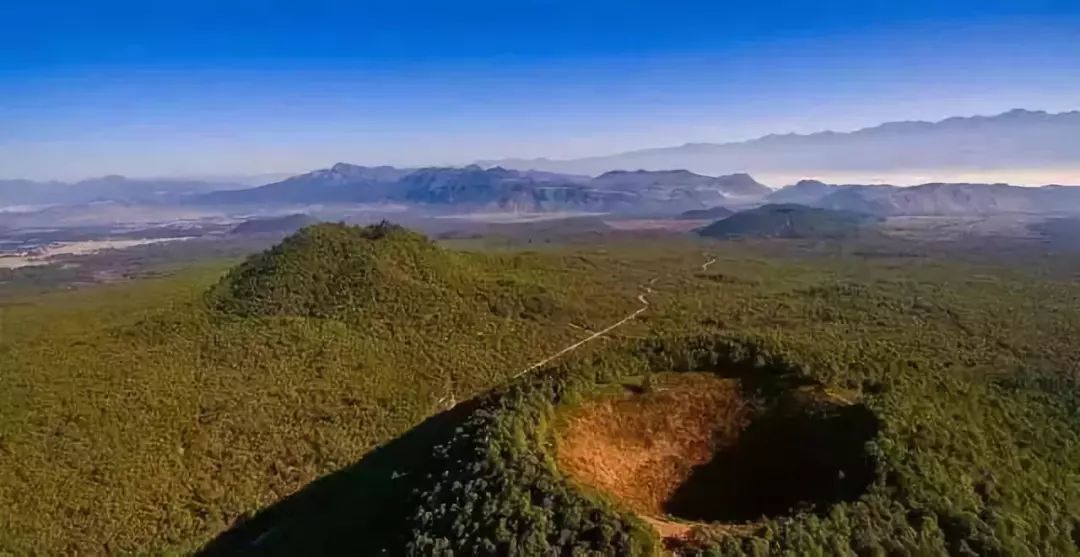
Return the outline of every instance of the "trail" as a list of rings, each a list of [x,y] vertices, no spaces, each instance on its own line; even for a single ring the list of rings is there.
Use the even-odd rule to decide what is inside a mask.
[[[640,285],[645,292],[638,295],[637,299],[641,306],[620,320],[599,331],[598,331],[583,339],[578,341],[539,361],[530,365],[512,376],[510,380],[518,378],[527,373],[545,365],[558,358],[581,347],[586,344],[603,336],[633,320],[650,308],[650,303],[646,296],[655,293],[650,285],[655,284],[657,278],[651,278],[647,285]],[[702,270],[706,269],[717,260],[712,258],[701,266]]]
[[[596,332],[585,338],[576,342],[541,360],[528,366],[511,377],[511,379],[515,379],[548,363],[596,339],[601,337],[634,319],[649,308],[650,304],[648,300],[645,296],[654,292],[650,287],[644,286],[646,292],[638,295],[637,299],[642,305],[637,309],[618,321],[601,330]]]

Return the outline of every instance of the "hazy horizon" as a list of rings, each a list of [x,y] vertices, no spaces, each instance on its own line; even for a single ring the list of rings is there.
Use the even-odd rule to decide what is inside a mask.
[[[340,162],[404,166],[461,165],[480,159],[537,158],[566,159],[701,142],[724,143],[774,134],[849,131],[892,121],[935,121],[954,116],[991,115],[1019,108],[1057,113],[1076,109],[1080,91],[1080,4],[1061,2],[836,2],[823,6],[780,1],[757,5],[591,3],[585,6],[555,1],[519,4],[410,2],[396,4],[313,2],[260,11],[257,4],[198,2],[175,6],[120,2],[91,6],[69,1],[6,6],[0,33],[0,178],[72,181],[102,175],[180,177],[298,173]]]
[[[1018,185],[1040,185],[1051,184],[1080,185],[1080,162],[1076,168],[1018,169],[1002,170],[974,170],[969,168],[943,169],[931,172],[913,170],[909,172],[877,172],[867,173],[832,171],[810,172],[755,172],[753,177],[774,188],[795,183],[800,180],[818,180],[829,183],[859,183],[909,185],[937,182],[1010,183]],[[109,172],[88,176],[56,177],[0,176],[0,180],[26,180],[44,182],[64,182],[71,183],[117,176],[132,179],[163,180],[194,180],[254,186],[329,167],[336,163],[363,164],[350,160],[327,160],[302,168],[246,173],[240,170],[234,172],[210,173],[135,174],[119,172]],[[397,164],[398,167],[417,168],[428,166],[460,167],[475,164],[482,159],[421,164]],[[818,133],[847,133],[871,128],[898,120],[850,129],[825,129],[808,132],[798,132],[799,136]],[[701,142],[717,144],[750,141],[772,135],[786,135],[798,133],[773,131],[750,137],[723,142]],[[534,157],[509,157],[524,159],[549,159],[556,162],[564,159],[538,155]],[[613,155],[615,152],[581,154],[582,158]],[[994,116],[997,114],[966,114],[953,116],[964,117]],[[647,146],[642,149],[675,147],[681,144]],[[369,162],[368,166],[390,165],[385,162]],[[904,120],[903,122],[935,122],[938,120]]]

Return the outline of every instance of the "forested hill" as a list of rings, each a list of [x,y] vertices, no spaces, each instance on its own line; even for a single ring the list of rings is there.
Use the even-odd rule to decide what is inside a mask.
[[[699,230],[699,235],[718,238],[743,237],[810,238],[841,238],[854,236],[877,220],[873,217],[849,211],[823,209],[794,204],[769,204],[761,207],[737,213],[717,221]]]
[[[506,262],[482,254],[445,250],[418,232],[385,222],[364,227],[326,222],[303,228],[268,250],[252,256],[232,270],[207,292],[207,301],[214,310],[240,317],[304,317],[333,319],[352,324],[413,321],[418,326],[435,326],[438,319],[476,320],[477,316],[488,315],[507,318],[549,319],[576,313],[538,284],[509,278],[499,271]]]

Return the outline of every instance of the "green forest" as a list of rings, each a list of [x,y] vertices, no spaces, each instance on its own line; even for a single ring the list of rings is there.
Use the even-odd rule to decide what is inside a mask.
[[[149,278],[63,291],[5,295],[0,307],[0,554],[407,555],[806,555],[1080,555],[1080,343],[1080,261],[1071,256],[942,248],[879,238],[724,240],[671,235],[592,235],[580,241],[544,245],[455,243],[455,249],[385,222],[372,227],[316,224],[249,258],[205,260]],[[568,413],[615,393],[661,390],[674,374],[702,372],[733,381],[760,410],[739,442],[711,472],[723,481],[740,472],[746,492],[718,492],[694,503],[708,513],[644,517],[614,495],[576,480],[559,467],[561,425]],[[610,333],[534,370],[530,366],[645,307],[641,313]],[[650,522],[654,517],[685,526],[688,534],[668,540]],[[745,507],[757,495],[778,504]]]

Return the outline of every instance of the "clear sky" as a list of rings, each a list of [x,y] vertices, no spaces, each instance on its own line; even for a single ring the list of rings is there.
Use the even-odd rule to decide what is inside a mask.
[[[481,158],[585,156],[689,142],[742,140],[768,133],[849,130],[886,121],[997,113],[1016,107],[1057,111],[1080,109],[1080,0],[1057,0],[633,1],[293,1],[161,0],[109,1],[0,0],[0,178],[73,179],[112,173],[149,177],[303,171],[341,161],[363,164],[458,164]]]

